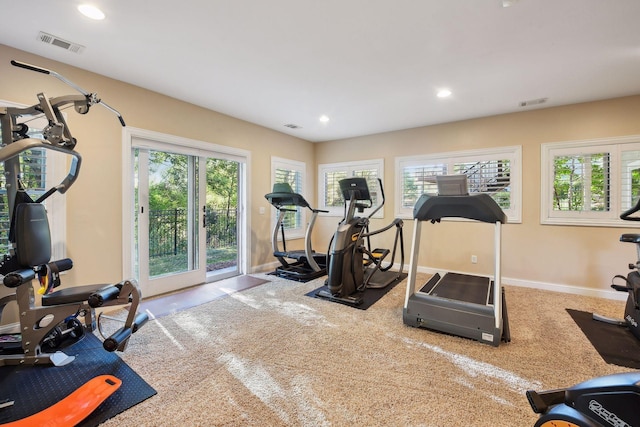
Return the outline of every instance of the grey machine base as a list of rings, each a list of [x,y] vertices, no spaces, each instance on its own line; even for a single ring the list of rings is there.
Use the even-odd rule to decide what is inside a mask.
[[[497,346],[503,341],[510,342],[510,335],[504,289],[502,287],[502,318],[497,327],[492,302],[492,282],[489,278],[453,273],[448,273],[441,277],[436,273],[420,290],[409,297],[407,306],[403,311],[403,320],[406,325],[424,328],[472,339]]]

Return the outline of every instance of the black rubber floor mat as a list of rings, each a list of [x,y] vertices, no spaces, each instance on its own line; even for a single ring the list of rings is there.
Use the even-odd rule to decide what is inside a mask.
[[[68,355],[76,355],[75,360],[67,365],[58,367],[52,366],[0,366],[0,401],[7,400],[14,401],[13,405],[0,410],[0,424],[6,423],[24,418],[49,407],[70,394],[86,382],[97,376],[107,374],[113,375],[122,381],[122,385],[79,425],[85,427],[97,425],[156,394],[155,390],[124,362],[117,354],[105,351],[100,340],[92,334],[86,334],[83,339],[63,351]]]
[[[384,288],[370,288],[362,292],[358,292],[354,295],[362,298],[362,303],[358,305],[343,304],[346,305],[363,310],[370,308],[373,304],[379,300],[399,283],[407,277],[407,273],[402,273],[399,278],[398,278]],[[325,299],[317,296],[317,292],[323,290],[327,291],[327,286],[323,286],[304,295],[321,299]],[[339,301],[331,300],[326,300],[340,303]]]
[[[567,311],[589,340],[593,346],[607,363],[634,369],[640,369],[640,341],[626,328],[594,320],[592,313],[570,309],[566,309]]]

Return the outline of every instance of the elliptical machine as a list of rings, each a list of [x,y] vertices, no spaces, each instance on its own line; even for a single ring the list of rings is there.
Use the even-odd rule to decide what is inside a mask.
[[[636,338],[640,340],[640,329],[639,325],[640,319],[640,307],[639,303],[640,299],[640,234],[622,234],[620,238],[621,242],[636,243],[637,261],[633,264],[628,264],[629,269],[632,270],[626,277],[619,275],[614,276],[613,281],[617,279],[624,281],[623,285],[615,283],[611,283],[611,287],[617,291],[628,293],[623,319],[614,319],[593,313],[594,320],[621,326],[626,327]],[[634,221],[640,221],[640,217],[634,217],[630,216],[640,210],[640,198],[635,206],[620,215],[621,220]]]
[[[364,209],[373,207],[373,203],[366,179],[361,177],[342,179],[339,184],[345,203],[345,214],[329,244],[326,288],[316,292],[316,296],[338,302],[354,306],[362,304],[363,300],[362,294],[367,289],[376,288],[381,289],[402,278],[404,264],[403,221],[397,217],[388,226],[369,232],[370,218],[384,206],[385,199],[382,181],[378,179],[381,197],[381,201],[367,217],[356,216],[356,212],[363,213]],[[396,228],[393,250],[378,248],[372,250],[370,237],[384,232],[394,227]],[[390,270],[394,263],[398,244],[400,252],[400,267],[398,272]],[[391,259],[388,264],[382,264],[391,252]]]

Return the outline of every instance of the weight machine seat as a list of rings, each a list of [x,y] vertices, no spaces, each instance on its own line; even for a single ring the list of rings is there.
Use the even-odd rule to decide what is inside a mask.
[[[470,195],[440,196],[424,194],[419,198],[414,207],[414,219],[421,221],[438,221],[442,218],[449,217],[455,217],[471,219],[483,222],[492,223],[498,222],[503,223],[507,223],[507,216],[491,196],[485,193],[479,193]]]
[[[43,306],[51,306],[88,301],[93,294],[105,288],[113,286],[112,284],[95,284],[93,285],[76,286],[69,288],[61,289],[49,294],[42,295],[42,300],[41,302]]]

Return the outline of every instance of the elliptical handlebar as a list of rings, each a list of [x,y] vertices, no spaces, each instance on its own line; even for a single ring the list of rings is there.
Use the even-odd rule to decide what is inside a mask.
[[[624,220],[633,221],[640,221],[640,217],[633,217],[629,216],[631,215],[639,211],[640,211],[640,197],[637,202],[636,205],[624,212],[620,215],[620,219]]]
[[[382,181],[380,178],[377,178],[381,194],[382,199],[381,201],[376,207],[368,216],[369,220],[374,215],[384,206],[385,202],[385,196]]]

